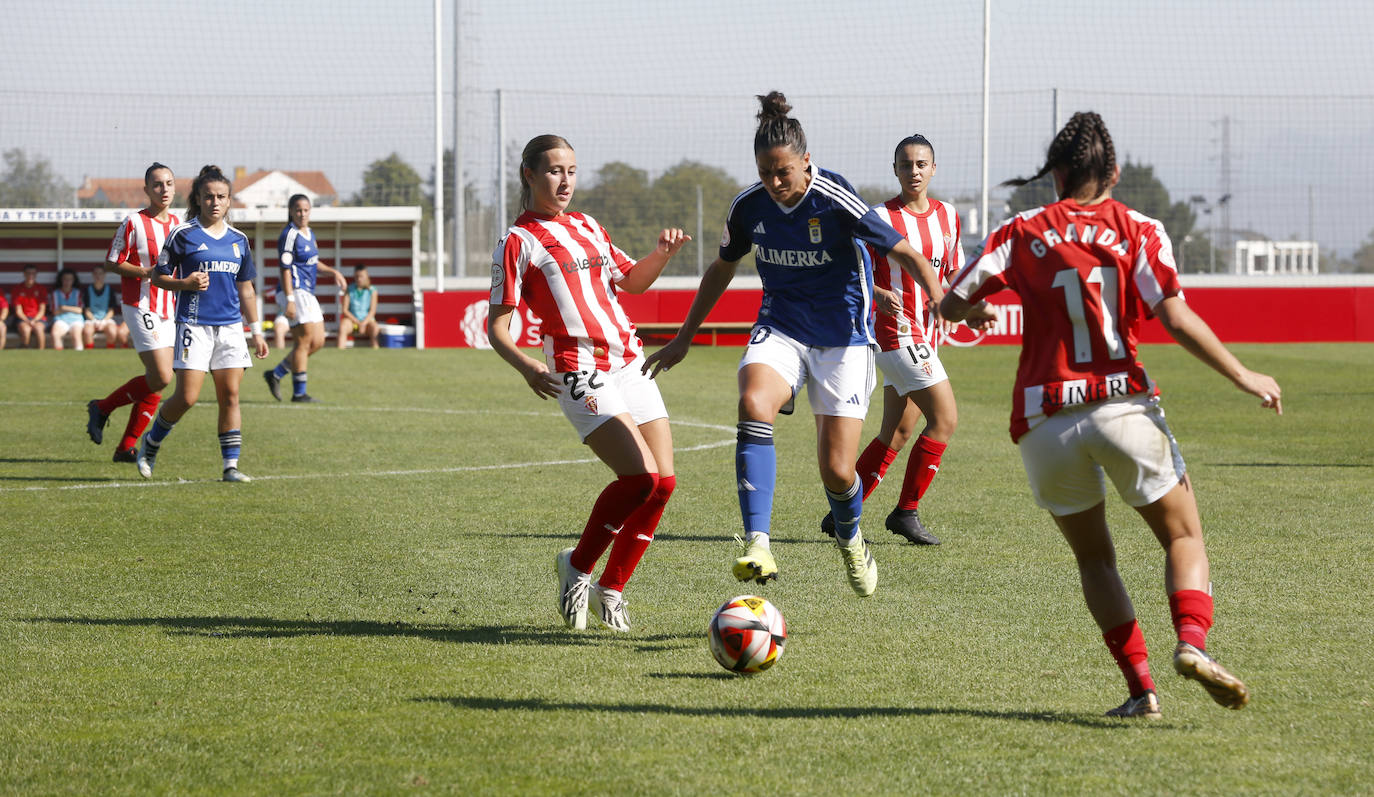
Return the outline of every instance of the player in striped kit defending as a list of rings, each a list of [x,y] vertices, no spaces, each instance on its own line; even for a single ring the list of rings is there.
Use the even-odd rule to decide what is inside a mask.
[[[910,454],[897,505],[887,517],[884,525],[892,532],[916,544],[938,545],[941,541],[924,526],[918,514],[919,503],[939,469],[942,456],[957,425],[957,406],[949,380],[937,352],[939,333],[926,307],[929,300],[909,274],[871,245],[867,245],[873,261],[874,291],[879,311],[875,317],[876,363],[885,375],[882,428],[858,458],[856,468],[862,481],[864,501],[873,493],[924,414],[927,421]],[[930,262],[943,283],[963,265],[959,219],[953,205],[928,197],[929,184],[936,170],[933,146],[922,134],[905,137],[895,148],[893,169],[900,186],[900,194],[873,209]],[[827,514],[822,523],[823,532],[834,536],[833,515]]]
[[[636,262],[615,246],[604,228],[586,214],[566,211],[576,188],[576,159],[571,146],[560,136],[544,135],[532,139],[523,150],[520,171],[523,212],[495,249],[488,326],[490,345],[516,369],[540,399],[555,398],[583,441],[617,476],[597,499],[577,545],[557,554],[558,608],[565,623],[573,629],[585,629],[589,603],[605,626],[625,633],[631,626],[622,591],[650,543],[675,484],[672,439],[666,409],[656,384],[642,373],[643,345],[616,298],[618,289],[642,294],[689,238],[679,229],[663,229],[653,252]],[[520,351],[510,333],[511,315],[523,299],[542,320],[545,361],[536,360]],[[601,577],[593,585],[592,572],[607,547],[611,550]]]
[[[941,308],[948,319],[989,316],[984,299],[1008,287],[1020,295],[1025,327],[1012,401],[1011,434],[1019,448],[1036,502],[1049,511],[1076,557],[1084,599],[1128,685],[1129,698],[1108,716],[1156,718],[1161,716],[1143,637],[1117,567],[1114,547],[1105,516],[1105,471],[1124,500],[1142,516],[1166,552],[1165,585],[1177,640],[1172,664],[1179,674],[1198,681],[1219,705],[1238,710],[1250,699],[1246,686],[1205,652],[1206,638],[1214,620],[1211,581],[1196,500],[1179,450],[1159,406],[1158,389],[1137,358],[1136,337],[1142,317],[1157,316],[1170,335],[1200,360],[1232,380],[1237,388],[1262,399],[1261,406],[1281,412],[1280,387],[1270,376],[1247,370],[1185,302],[1164,225],[1112,199],[1111,189],[1119,179],[1112,140],[1099,114],[1076,113],[1051,143],[1044,166],[1033,179],[1052,173],[1060,201],[1013,216],[987,238],[982,256],[955,276]]]
[[[141,476],[151,478],[160,448],[176,422],[197,402],[207,371],[213,380],[219,407],[218,434],[223,465],[222,480],[229,482],[247,482],[252,480],[237,468],[242,444],[239,389],[244,369],[252,365],[243,331],[243,320],[249,321],[256,357],[266,358],[268,348],[261,329],[253,283],[256,271],[247,236],[226,222],[233,186],[216,166],[205,166],[191,186],[188,213],[192,220],[175,227],[169,234],[152,277],[153,284],[166,291],[178,291],[173,367],[177,377],[175,389],[141,440],[136,462]]]
[[[872,595],[877,583],[877,565],[859,529],[863,488],[854,468],[862,427],[874,381],[871,263],[860,241],[869,243],[908,270],[935,301],[943,294],[930,263],[857,195],[844,177],[813,165],[799,121],[787,116],[790,106],[779,91],[762,97],[753,149],[760,181],[737,196],[728,213],[718,257],[707,270],[683,326],[673,340],[647,359],[655,374],[683,360],[702,321],[727,288],[741,259],[752,250],[764,290],[758,319],[740,364],[736,476],[746,549],[731,567],[736,579],[763,583],[778,576],[769,541],[776,472],[773,432],[776,415],[791,413],[797,394],[805,386],[816,422],[820,474],[835,523],[836,540],[850,586],[860,596]]]
[[[113,454],[113,462],[135,462],[138,440],[155,415],[161,400],[161,392],[173,379],[173,361],[175,294],[152,284],[151,277],[163,245],[171,229],[180,224],[180,218],[169,210],[175,194],[175,177],[169,167],[155,161],[145,172],[144,191],[149,201],[148,206],[124,219],[113,239],[104,264],[106,270],[120,276],[124,320],[134,347],[145,367],[145,374],[131,379],[102,399],[89,401],[87,432],[93,443],[100,444],[110,414],[121,405],[133,404],[123,435]]]

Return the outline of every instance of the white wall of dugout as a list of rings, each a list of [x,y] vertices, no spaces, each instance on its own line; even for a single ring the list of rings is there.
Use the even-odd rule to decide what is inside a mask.
[[[311,227],[323,242],[320,259],[332,267],[342,264],[345,277],[352,281],[354,264],[365,263],[379,292],[378,317],[383,320],[394,317],[419,328],[421,302],[414,275],[418,272],[420,207],[320,207],[313,210]],[[81,272],[83,285],[89,281],[89,270],[100,266],[118,226],[131,211],[126,209],[64,209],[0,208],[0,292],[22,281],[22,268],[29,263],[39,267],[39,282],[50,286],[57,272],[68,266]],[[255,284],[261,304],[265,276],[275,278],[278,266],[276,244],[278,235],[287,220],[284,208],[233,209],[229,221],[250,238],[259,272]],[[328,322],[334,322],[337,304],[332,283],[323,279],[316,292]]]

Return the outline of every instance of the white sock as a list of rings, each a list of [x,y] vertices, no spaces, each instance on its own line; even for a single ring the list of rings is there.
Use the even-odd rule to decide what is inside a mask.
[[[745,537],[746,543],[750,545],[759,544],[766,550],[770,550],[770,534],[763,532],[748,532]]]

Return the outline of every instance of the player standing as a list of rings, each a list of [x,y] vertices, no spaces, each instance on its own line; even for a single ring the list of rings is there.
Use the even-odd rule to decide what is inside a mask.
[[[322,311],[314,292],[318,271],[332,276],[340,292],[346,288],[345,279],[339,271],[320,262],[316,241],[309,224],[311,209],[310,199],[303,194],[295,194],[288,201],[289,222],[279,235],[278,249],[281,272],[277,294],[279,303],[291,323],[293,348],[273,370],[264,372],[264,378],[274,399],[281,400],[279,384],[289,371],[292,375],[292,402],[313,403],[317,401],[307,393],[307,359],[324,345],[325,335]]]
[[[1120,174],[1109,133],[1097,113],[1076,113],[1051,143],[1045,164],[1033,179],[1052,172],[1060,201],[1013,217],[988,237],[982,256],[957,274],[941,307],[947,319],[990,319],[986,306],[974,304],[1007,287],[1017,292],[1022,300],[1024,333],[1012,404],[1011,436],[1017,442],[1036,502],[1051,513],[1075,555],[1086,602],[1128,684],[1129,700],[1107,714],[1120,717],[1160,717],[1144,639],[1119,574],[1104,509],[1104,470],[1126,502],[1142,516],[1166,551],[1165,583],[1178,641],[1172,662],[1177,673],[1198,681],[1219,705],[1238,710],[1249,701],[1246,686],[1204,651],[1214,614],[1208,564],[1195,497],[1180,454],[1158,402],[1158,390],[1136,357],[1136,336],[1141,319],[1153,314],[1185,349],[1281,414],[1280,388],[1273,378],[1246,369],[1184,301],[1164,225],[1110,198]]]
[[[957,407],[950,382],[937,353],[938,333],[926,308],[928,299],[912,277],[869,244],[878,308],[874,330],[879,349],[875,359],[884,374],[883,415],[880,431],[859,456],[856,468],[863,482],[863,500],[868,499],[914,431],[917,420],[924,414],[927,421],[909,456],[898,502],[885,521],[886,529],[916,544],[938,545],[941,541],[924,527],[918,513],[919,503],[938,471],[943,454],[957,425]],[[900,186],[900,194],[874,209],[929,261],[943,283],[963,265],[959,218],[951,204],[928,197],[929,184],[937,169],[932,144],[918,133],[899,141],[894,153],[893,169]],[[824,517],[821,529],[833,536],[833,515]]]
[[[178,379],[172,397],[164,403],[141,442],[137,458],[140,475],[150,479],[160,447],[176,422],[196,403],[207,371],[213,379],[219,407],[218,436],[223,463],[222,480],[230,482],[252,481],[237,468],[242,443],[239,389],[244,369],[252,365],[241,324],[246,319],[251,327],[256,357],[260,359],[267,355],[253,284],[256,271],[247,236],[226,222],[233,187],[217,166],[205,166],[192,185],[188,210],[191,220],[174,228],[169,234],[152,277],[153,284],[166,291],[180,291],[177,298],[174,370]]]
[[[871,265],[857,237],[900,264],[938,301],[943,294],[929,262],[857,195],[845,178],[812,164],[800,122],[786,115],[791,107],[779,91],[758,98],[762,104],[753,149],[760,181],[738,195],[729,209],[718,257],[707,270],[684,323],[673,340],[647,359],[654,375],[684,359],[703,320],[727,288],[741,260],[752,248],[764,290],[758,319],[740,364],[736,476],[746,547],[731,569],[737,579],[763,582],[778,577],[769,542],[776,467],[773,434],[777,414],[791,414],[797,393],[805,386],[816,421],[820,474],[835,523],[836,540],[851,587],[862,597],[876,590],[877,566],[859,528],[863,488],[853,466],[874,380]]]
[[[173,362],[175,294],[152,284],[151,276],[168,233],[181,221],[170,209],[175,193],[175,179],[171,168],[154,161],[145,171],[144,193],[148,198],[148,206],[127,217],[116,232],[105,260],[104,270],[119,275],[123,316],[134,348],[145,367],[145,374],[132,378],[105,397],[88,402],[88,434],[93,443],[100,444],[109,415],[122,405],[133,404],[122,438],[114,451],[113,462],[135,462],[138,440],[155,415],[161,399],[161,392],[173,379]]]
[[[631,627],[622,591],[648,547],[675,486],[672,439],[667,412],[656,384],[642,373],[643,345],[616,298],[617,289],[642,294],[657,278],[668,261],[689,238],[679,229],[663,229],[653,252],[636,262],[614,245],[605,229],[587,214],[566,211],[576,189],[576,159],[571,146],[560,136],[540,135],[526,144],[520,166],[522,213],[495,249],[488,329],[491,346],[518,371],[540,399],[555,398],[584,443],[617,475],[596,501],[577,545],[556,555],[560,613],[569,628],[585,629],[589,601],[604,624],[622,633]],[[543,321],[545,362],[524,355],[510,335],[510,318],[522,299]],[[590,575],[608,546],[611,551],[601,576],[594,586]]]

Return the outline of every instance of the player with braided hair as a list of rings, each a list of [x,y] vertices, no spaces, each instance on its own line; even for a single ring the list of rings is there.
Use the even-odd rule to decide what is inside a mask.
[[[1177,642],[1172,663],[1179,674],[1199,682],[1219,705],[1237,710],[1249,702],[1247,687],[1206,653],[1206,637],[1214,619],[1209,568],[1195,496],[1179,450],[1160,409],[1157,388],[1137,358],[1136,339],[1142,317],[1157,316],[1171,336],[1192,354],[1281,415],[1280,387],[1272,377],[1246,369],[1185,302],[1164,225],[1110,197],[1119,176],[1112,140],[1100,115],[1077,112],[1051,143],[1045,163],[1036,176],[1052,173],[1060,201],[1012,217],[988,237],[982,256],[957,274],[941,305],[946,319],[962,319],[981,300],[1007,287],[1020,294],[1023,310],[1022,350],[1012,400],[1011,435],[1019,448],[1036,502],[1050,512],[1076,558],[1085,601],[1128,685],[1129,698],[1108,716],[1158,718],[1160,711],[1143,636],[1119,574],[1104,507],[1104,471],[1124,500],[1142,516],[1166,552],[1165,581]]]
[[[735,578],[763,583],[778,576],[769,543],[776,466],[772,432],[777,414],[791,414],[797,394],[805,386],[816,422],[819,469],[834,523],[835,537],[851,588],[860,596],[872,595],[877,583],[877,566],[859,528],[863,489],[855,465],[860,435],[874,385],[872,267],[862,242],[897,263],[927,292],[927,308],[939,324],[936,306],[943,292],[930,262],[859,196],[845,178],[812,163],[802,128],[781,92],[761,96],[753,151],[760,180],[737,195],[728,213],[718,258],[707,268],[686,319],[674,339],[647,359],[655,375],[684,359],[699,327],[732,280],[740,260],[752,250],[764,290],[760,311],[738,370],[739,391],[736,477],[746,550],[732,565]]]

